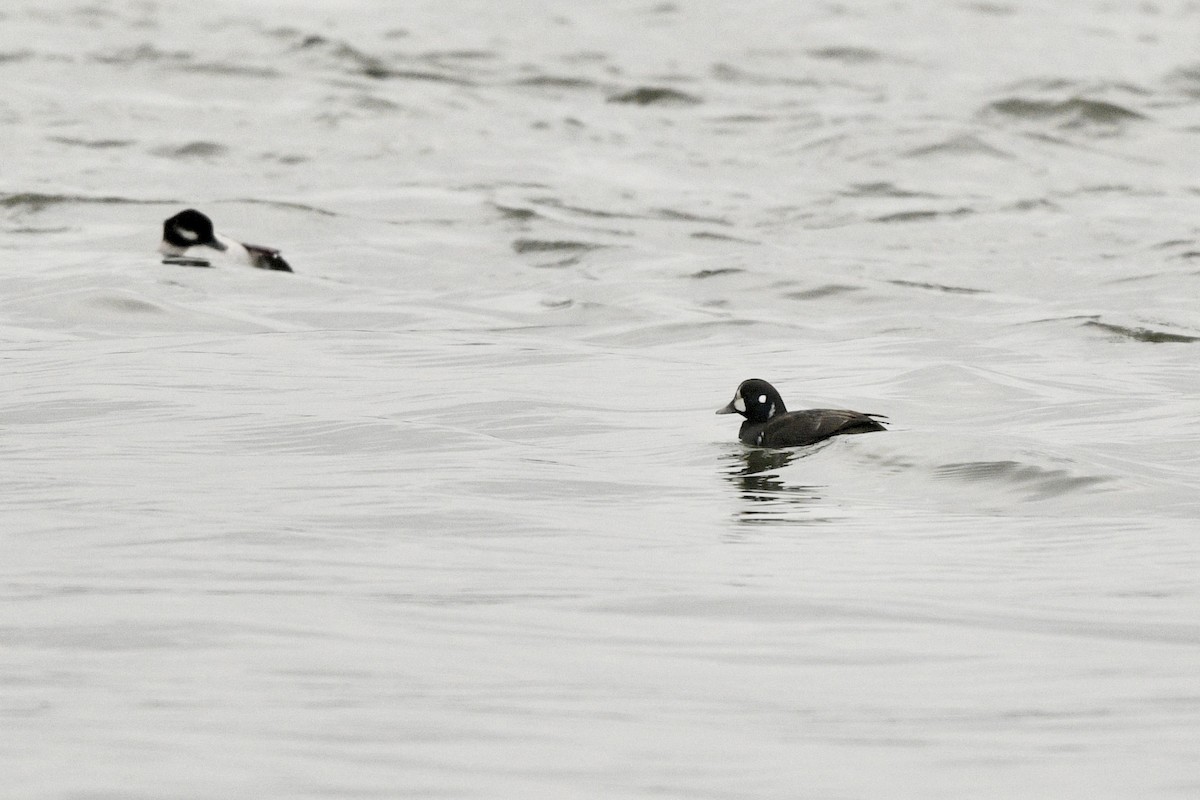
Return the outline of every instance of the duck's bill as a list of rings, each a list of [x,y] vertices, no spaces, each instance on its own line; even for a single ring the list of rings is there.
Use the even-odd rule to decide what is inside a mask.
[[[731,402],[724,407],[716,411],[717,414],[730,414],[735,413],[740,414],[744,414],[746,410],[745,402],[739,391],[735,396]]]

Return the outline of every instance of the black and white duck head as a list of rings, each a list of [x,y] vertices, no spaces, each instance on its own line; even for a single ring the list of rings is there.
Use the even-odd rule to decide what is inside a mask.
[[[786,413],[787,409],[778,391],[767,381],[760,379],[747,379],[738,386],[733,399],[729,404],[718,410],[716,414],[727,414],[736,413],[742,415],[749,423],[764,423],[779,414]]]

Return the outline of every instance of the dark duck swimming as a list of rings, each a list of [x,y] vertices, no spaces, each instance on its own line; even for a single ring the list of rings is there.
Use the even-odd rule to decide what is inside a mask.
[[[770,448],[783,448],[810,445],[838,435],[857,434],[886,430],[882,415],[835,409],[812,409],[789,412],[777,390],[767,381],[759,379],[747,379],[739,385],[732,402],[716,411],[717,414],[740,414],[745,418],[739,431],[739,440],[748,445]]]

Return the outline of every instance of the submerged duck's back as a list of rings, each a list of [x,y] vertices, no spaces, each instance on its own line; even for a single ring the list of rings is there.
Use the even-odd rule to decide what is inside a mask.
[[[250,265],[260,269],[289,272],[293,272],[292,268],[284,259],[278,249],[249,244],[241,244],[247,254]]]

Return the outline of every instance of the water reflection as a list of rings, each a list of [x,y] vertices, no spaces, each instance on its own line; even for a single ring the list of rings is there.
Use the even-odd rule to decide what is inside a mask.
[[[737,490],[741,501],[734,517],[738,523],[749,525],[803,524],[827,521],[828,517],[822,513],[820,487],[791,483],[779,474],[788,465],[823,449],[823,444],[807,448],[783,450],[739,447],[722,458],[723,475]]]

